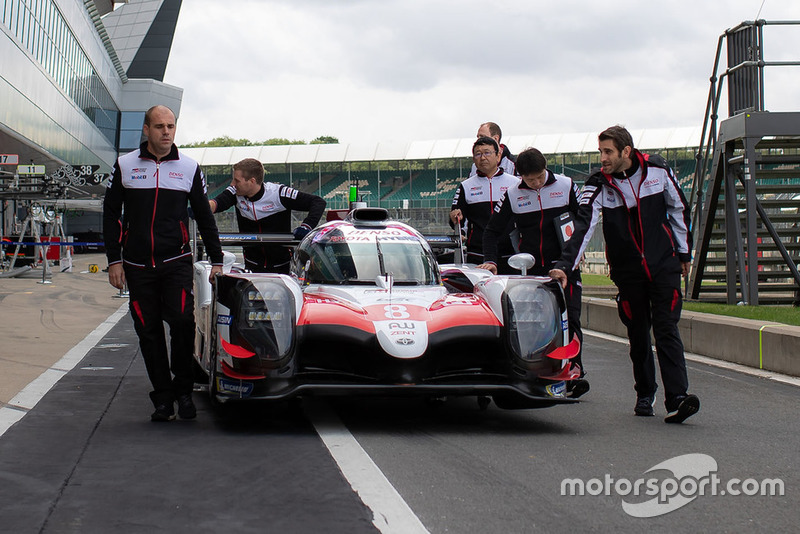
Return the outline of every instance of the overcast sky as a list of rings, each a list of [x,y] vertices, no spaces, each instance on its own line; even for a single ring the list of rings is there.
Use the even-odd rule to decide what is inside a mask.
[[[701,126],[718,38],[725,30],[758,16],[769,21],[800,20],[800,2],[793,0],[733,0],[611,0],[498,0],[494,2],[467,0],[187,0],[183,3],[164,82],[184,88],[177,138],[178,144],[226,135],[256,141],[277,137],[309,141],[321,135],[334,136],[345,144],[473,137],[480,122],[496,121],[507,135],[595,132],[618,122],[632,129]],[[774,111],[798,110],[800,67],[767,69],[767,108]],[[764,39],[766,60],[800,60],[800,27],[766,26]]]

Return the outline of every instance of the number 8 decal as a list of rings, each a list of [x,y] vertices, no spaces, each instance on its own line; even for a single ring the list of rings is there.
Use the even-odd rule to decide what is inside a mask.
[[[405,319],[410,317],[406,307],[402,305],[388,305],[384,307],[386,317],[392,319]]]

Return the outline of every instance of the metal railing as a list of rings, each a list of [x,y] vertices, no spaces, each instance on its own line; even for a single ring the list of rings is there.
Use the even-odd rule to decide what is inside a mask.
[[[702,201],[705,185],[705,178],[710,169],[709,157],[713,155],[716,147],[719,106],[721,102],[724,84],[728,79],[728,108],[729,116],[748,111],[765,111],[764,72],[766,67],[800,66],[800,61],[765,61],[764,56],[764,27],[768,25],[793,26],[800,26],[800,21],[775,21],[758,20],[743,22],[737,26],[727,30],[719,37],[709,90],[695,167],[695,171],[689,201],[692,208],[692,228],[697,229],[700,215],[702,211]],[[720,75],[719,71],[724,43],[727,51],[727,69]]]

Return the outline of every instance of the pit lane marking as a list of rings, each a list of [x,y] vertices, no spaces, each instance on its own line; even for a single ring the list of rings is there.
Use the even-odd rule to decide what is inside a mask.
[[[79,363],[91,349],[95,347],[103,338],[128,312],[128,304],[126,303],[99,325],[52,366],[32,381],[5,405],[0,408],[0,436],[21,419],[49,392],[56,383]]]
[[[332,410],[321,402],[308,403],[304,411],[345,477],[362,501],[373,513],[373,523],[383,534],[428,534],[429,532],[378,467],[363,449],[358,442]]]

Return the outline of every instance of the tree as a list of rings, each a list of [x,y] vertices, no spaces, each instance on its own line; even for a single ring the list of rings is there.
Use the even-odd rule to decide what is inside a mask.
[[[209,141],[203,141],[185,144],[181,147],[183,148],[212,147],[250,146],[254,146],[254,143],[247,139],[236,139],[226,136],[217,137]]]
[[[309,144],[302,140],[291,140],[284,138],[272,138],[262,141],[254,142],[247,139],[235,139],[227,135],[225,136],[217,137],[209,141],[202,141],[183,144],[180,148],[219,147],[251,146],[294,145],[302,145]],[[310,144],[338,144],[340,140],[331,136],[320,136],[312,140]]]
[[[319,136],[310,142],[310,144],[339,144],[338,138],[331,136]]]

